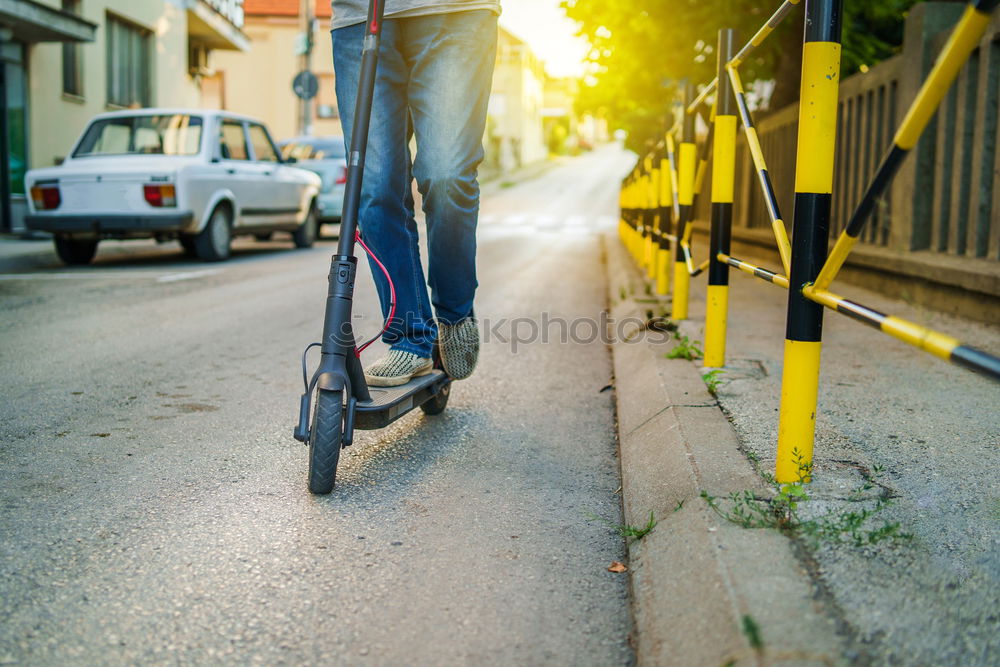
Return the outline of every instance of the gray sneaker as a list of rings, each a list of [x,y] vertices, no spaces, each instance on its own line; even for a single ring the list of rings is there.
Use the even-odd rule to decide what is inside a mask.
[[[370,386],[381,387],[390,387],[405,384],[415,377],[429,373],[433,367],[433,359],[420,357],[415,354],[400,350],[390,349],[389,353],[375,363],[365,371],[366,380]]]
[[[454,325],[438,322],[438,342],[442,365],[446,373],[454,380],[466,379],[471,375],[477,364],[480,345],[480,335],[476,321],[473,317],[469,317]]]

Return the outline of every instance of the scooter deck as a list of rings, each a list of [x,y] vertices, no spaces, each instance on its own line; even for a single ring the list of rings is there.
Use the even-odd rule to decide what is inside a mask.
[[[368,430],[383,428],[436,395],[450,380],[442,370],[434,369],[431,373],[417,377],[405,384],[395,387],[369,387],[371,401],[357,402],[354,428]]]

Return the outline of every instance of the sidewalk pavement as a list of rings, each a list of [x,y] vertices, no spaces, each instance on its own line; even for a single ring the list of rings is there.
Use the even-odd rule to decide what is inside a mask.
[[[699,495],[704,490],[717,497],[746,489],[763,492],[763,484],[739,448],[737,436],[691,361],[666,359],[662,335],[648,331],[629,342],[616,341],[613,351],[625,521],[628,525],[645,526],[652,511],[658,522],[654,530],[629,545],[638,663],[648,665],[835,665],[849,658],[835,618],[824,610],[821,594],[799,562],[788,539],[773,531],[745,530],[719,518]],[[630,318],[647,319],[647,311],[660,305],[642,297],[646,287],[615,235],[606,236],[610,312],[614,323]],[[764,645],[755,647],[747,624],[762,629]]]

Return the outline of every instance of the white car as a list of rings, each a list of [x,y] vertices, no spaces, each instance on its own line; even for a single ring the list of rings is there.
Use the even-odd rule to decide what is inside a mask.
[[[233,235],[250,234],[266,239],[275,231],[290,231],[297,247],[311,247],[317,232],[317,198],[323,181],[316,174],[284,163],[264,124],[251,118],[222,111],[155,109],[142,109],[101,114],[93,119],[62,166],[31,170],[24,179],[30,195],[27,228],[52,232],[57,253],[66,264],[89,264],[101,239],[155,238],[163,241],[177,238],[186,251],[207,262],[228,259]]]

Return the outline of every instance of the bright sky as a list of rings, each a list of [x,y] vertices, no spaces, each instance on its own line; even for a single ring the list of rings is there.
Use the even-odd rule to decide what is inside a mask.
[[[582,62],[589,48],[585,40],[575,37],[576,24],[568,19],[560,7],[560,0],[501,0],[502,14],[499,22],[505,28],[528,43],[536,54],[546,63],[546,69],[551,76],[579,76],[583,74]]]

